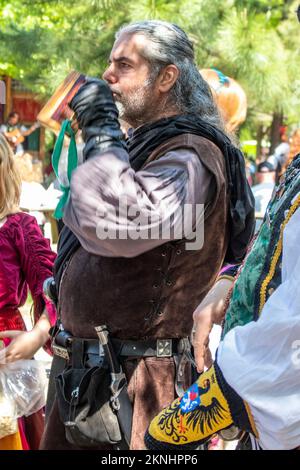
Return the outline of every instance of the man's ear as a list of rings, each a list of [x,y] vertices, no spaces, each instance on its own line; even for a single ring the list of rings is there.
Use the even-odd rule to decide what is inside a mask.
[[[159,88],[158,88],[160,92],[165,93],[169,91],[173,86],[177,79],[179,75],[179,71],[175,64],[169,64],[164,68],[160,74],[159,79]]]

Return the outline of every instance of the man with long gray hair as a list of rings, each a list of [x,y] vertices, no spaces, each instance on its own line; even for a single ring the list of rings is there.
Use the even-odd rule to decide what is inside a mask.
[[[143,435],[152,417],[190,383],[189,342],[193,311],[212,286],[225,260],[237,262],[243,258],[254,229],[253,200],[246,180],[243,157],[226,134],[208,85],[197,70],[192,42],[178,26],[160,21],[145,21],[128,25],[118,32],[103,79],[88,79],[69,104],[74,111],[85,142],[84,161],[72,174],[70,197],[64,209],[65,227],[61,236],[56,267],[56,284],[59,291],[60,332],[68,334],[74,346],[82,338],[80,362],[68,362],[68,355],[78,359],[79,349],[67,351],[63,360],[55,354],[50,381],[50,396],[55,375],[63,378],[65,364],[69,374],[89,357],[97,337],[95,327],[106,324],[116,357],[126,375],[129,397],[133,406],[131,439],[120,417],[123,440],[105,439],[92,431],[86,440],[79,438],[76,407],[72,408],[72,426],[64,421],[56,399],[49,399],[49,414],[43,445],[44,449],[95,447],[99,449],[124,448],[143,449]],[[120,129],[117,107],[121,117],[131,128],[126,142]],[[72,403],[80,401],[81,385],[73,390]],[[113,435],[107,419],[100,426],[108,425],[107,435]]]

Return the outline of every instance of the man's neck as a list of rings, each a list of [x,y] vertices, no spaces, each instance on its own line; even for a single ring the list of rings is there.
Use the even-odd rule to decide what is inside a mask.
[[[153,122],[158,121],[162,119],[176,116],[180,114],[179,110],[169,110],[171,111],[162,112],[157,114],[155,118],[156,119],[151,120],[151,122]]]
[[[131,126],[133,129],[137,129],[145,125],[153,123],[161,120],[162,119],[172,117],[181,114],[178,110],[172,110],[168,111],[165,111],[160,113],[156,113],[155,115],[152,114],[150,119],[146,119],[142,121],[136,121],[134,124],[133,122]]]

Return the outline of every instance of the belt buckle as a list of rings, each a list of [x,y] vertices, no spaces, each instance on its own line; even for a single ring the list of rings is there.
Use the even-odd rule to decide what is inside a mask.
[[[52,346],[53,353],[58,356],[68,361],[70,359],[69,354],[66,348],[64,348],[53,343]]]
[[[172,339],[159,339],[157,340],[156,355],[158,357],[172,357]]]

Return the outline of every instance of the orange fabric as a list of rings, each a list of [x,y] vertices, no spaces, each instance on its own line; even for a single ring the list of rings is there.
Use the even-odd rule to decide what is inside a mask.
[[[1,439],[0,440],[0,450],[23,450],[20,434],[18,431],[17,433],[7,436]]]

